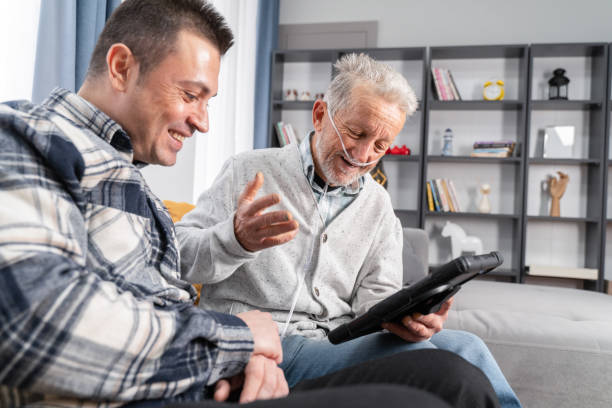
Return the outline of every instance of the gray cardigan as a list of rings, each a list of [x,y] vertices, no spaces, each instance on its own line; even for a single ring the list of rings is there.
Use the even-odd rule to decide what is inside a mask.
[[[201,307],[234,314],[253,309],[268,311],[278,323],[284,323],[311,249],[313,256],[287,334],[300,334],[308,337],[323,338],[326,332],[360,314],[379,301],[400,288],[402,280],[402,231],[400,222],[395,216],[389,197],[385,190],[367,174],[363,189],[356,199],[326,227],[322,221],[311,187],[303,171],[297,145],[291,144],[281,148],[249,151],[230,158],[225,164],[213,186],[198,199],[197,207],[183,218],[176,226],[181,253],[181,271],[183,279],[196,283],[203,283]],[[295,238],[286,244],[254,253],[247,251],[238,243],[233,231],[233,219],[238,198],[245,186],[255,175],[258,170],[264,174],[264,184],[257,197],[272,193],[281,193],[281,203],[273,209],[287,209],[299,223],[300,229]]]

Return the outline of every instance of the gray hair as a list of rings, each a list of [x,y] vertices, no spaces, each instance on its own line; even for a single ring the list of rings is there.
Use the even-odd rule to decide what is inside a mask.
[[[349,107],[352,102],[351,98],[352,90],[359,85],[368,85],[374,93],[381,96],[388,102],[397,104],[399,108],[409,116],[416,111],[418,104],[415,93],[408,83],[404,76],[388,65],[373,59],[365,54],[350,53],[341,57],[334,65],[337,73],[325,93],[324,100],[332,117],[339,111]]]

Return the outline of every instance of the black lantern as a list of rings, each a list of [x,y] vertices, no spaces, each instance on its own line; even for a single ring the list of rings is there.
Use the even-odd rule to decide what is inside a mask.
[[[568,100],[568,85],[570,81],[565,75],[564,77],[565,69],[559,68],[553,71],[554,76],[548,81],[549,85],[549,99],[554,100]]]

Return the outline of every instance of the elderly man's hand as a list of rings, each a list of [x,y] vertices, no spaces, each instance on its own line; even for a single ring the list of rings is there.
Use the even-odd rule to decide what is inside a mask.
[[[263,174],[258,172],[253,180],[248,183],[240,197],[234,219],[234,233],[240,244],[247,250],[253,252],[285,243],[294,238],[297,233],[299,226],[289,211],[274,211],[263,213],[265,209],[279,203],[281,197],[277,194],[270,194],[255,200],[255,196],[263,184],[264,180]]]
[[[249,361],[243,373],[230,378],[218,381],[215,387],[214,398],[217,401],[226,401],[232,391],[236,390],[242,387],[239,400],[240,403],[247,403],[255,400],[279,398],[287,396],[289,392],[289,388],[283,372],[278,366],[275,361],[258,354],[254,354]]]
[[[391,322],[382,324],[382,327],[397,335],[407,341],[412,342],[418,342],[427,340],[437,333],[442,330],[444,322],[447,320],[448,314],[453,301],[452,297],[443,304],[438,312],[426,315],[412,316],[406,316],[402,319],[401,324]]]

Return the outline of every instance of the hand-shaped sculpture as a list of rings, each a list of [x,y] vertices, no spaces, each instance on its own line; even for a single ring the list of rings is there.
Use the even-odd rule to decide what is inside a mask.
[[[549,177],[549,191],[552,198],[550,213],[550,216],[560,217],[560,199],[563,195],[566,189],[567,185],[569,181],[569,176],[565,173],[558,171],[559,179],[555,177]]]

